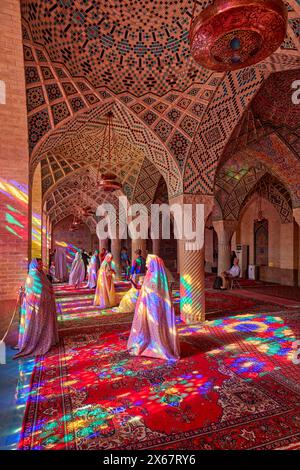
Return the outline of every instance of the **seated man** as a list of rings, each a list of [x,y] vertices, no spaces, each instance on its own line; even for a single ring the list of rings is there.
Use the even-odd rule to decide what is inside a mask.
[[[220,277],[222,278],[222,285],[221,289],[228,289],[233,279],[239,277],[240,273],[239,261],[237,257],[235,257],[233,262],[233,266],[231,267],[229,271],[225,271],[221,273]]]

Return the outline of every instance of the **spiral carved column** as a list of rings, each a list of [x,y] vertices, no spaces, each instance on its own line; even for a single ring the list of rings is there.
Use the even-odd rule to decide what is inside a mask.
[[[205,272],[204,268],[205,262],[204,232],[205,222],[213,207],[213,196],[182,195],[169,202],[172,204],[174,203],[183,205],[186,204],[192,204],[193,208],[193,216],[191,222],[195,227],[196,204],[204,204],[204,212],[202,213],[201,220],[196,219],[203,233],[203,240],[195,249],[191,249],[184,237],[178,243],[179,252],[180,278],[180,307],[181,319],[187,323],[197,323],[205,320]]]

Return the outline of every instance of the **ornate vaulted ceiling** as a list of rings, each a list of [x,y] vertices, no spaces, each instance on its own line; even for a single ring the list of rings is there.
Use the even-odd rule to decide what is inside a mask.
[[[169,1],[171,0],[135,1],[91,0],[29,1],[22,1],[22,10],[24,18],[31,24],[33,40],[47,47],[51,60],[65,63],[73,77],[80,76],[86,77],[95,88],[105,85],[116,94],[128,91],[138,96],[151,92],[161,95],[172,89],[184,90],[195,81],[206,82],[211,73],[194,63],[191,59],[188,42],[188,34],[193,0]],[[207,6],[211,1],[198,2],[200,7]]]
[[[269,125],[276,126],[268,114],[258,113],[255,105],[248,106],[271,73],[300,67],[299,44],[300,7],[296,0],[286,2],[289,14],[287,36],[283,44],[273,56],[257,66],[225,75],[208,71],[197,65],[191,58],[188,42],[188,34],[194,0],[141,0],[107,1],[93,0],[21,0],[30,149],[32,174],[37,163],[42,161],[43,189],[45,198],[50,201],[55,191],[63,191],[70,175],[88,167],[96,169],[105,113],[113,107],[116,118],[116,130],[119,159],[117,172],[127,198],[148,204],[155,193],[161,174],[167,183],[169,197],[182,191],[196,193],[209,193],[213,191],[216,169],[227,142],[231,153],[234,136],[239,143],[241,129],[248,128],[247,136],[256,142],[258,135],[265,135]],[[196,1],[197,13],[214,1]],[[266,107],[267,94],[262,92],[263,102],[255,101],[262,110]],[[297,141],[289,136],[289,145]],[[278,106],[284,110],[284,99]]]

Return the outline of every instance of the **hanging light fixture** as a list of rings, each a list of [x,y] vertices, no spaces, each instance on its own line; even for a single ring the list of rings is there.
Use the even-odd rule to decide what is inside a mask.
[[[83,217],[87,217],[94,214],[94,211],[90,204],[88,195],[88,191],[92,189],[96,189],[96,186],[94,182],[91,178],[89,173],[89,169],[87,169],[85,173],[81,176],[80,181],[80,185],[81,191],[80,189],[81,206],[79,210],[81,216]]]
[[[287,9],[283,0],[215,0],[213,4],[204,9],[200,14],[195,16],[196,2],[195,0],[189,36],[191,53],[196,62],[208,69],[221,72],[239,69],[255,64],[265,59],[278,49],[284,40],[287,29]]]
[[[97,176],[97,187],[102,190],[106,192],[112,192],[122,188],[122,184],[117,181],[117,175],[113,171],[107,171],[106,173],[102,173],[99,179],[100,171],[100,159],[99,161]],[[107,120],[105,126],[102,145],[101,155],[103,158],[103,153],[106,135],[108,134],[108,169],[110,170],[111,166],[111,153],[112,145],[111,147],[112,135],[112,124],[113,114],[111,111],[106,115]]]

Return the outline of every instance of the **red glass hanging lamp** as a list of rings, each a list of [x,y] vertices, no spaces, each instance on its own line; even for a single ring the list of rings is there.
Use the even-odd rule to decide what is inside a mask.
[[[195,61],[207,69],[222,72],[238,69],[253,65],[265,59],[278,49],[284,40],[287,29],[287,9],[283,0],[215,0],[213,4],[204,9],[199,15],[195,15],[196,5],[195,1],[189,36],[191,53]]]
[[[122,184],[117,181],[117,176],[112,170],[101,174],[101,176],[99,179],[100,169],[100,159],[99,163],[97,175],[97,187],[105,192],[112,192],[122,188]],[[109,171],[111,169],[111,165],[112,137],[113,139],[112,132],[112,124],[113,114],[110,110],[106,117],[106,121],[103,138],[101,155],[103,158],[103,153],[106,136],[107,133],[108,139],[108,166]]]

